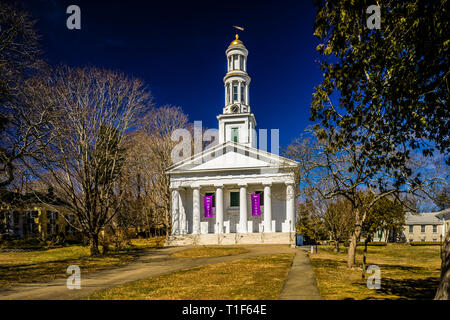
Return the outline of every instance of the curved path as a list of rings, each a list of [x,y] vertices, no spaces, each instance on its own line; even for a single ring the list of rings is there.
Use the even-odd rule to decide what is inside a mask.
[[[0,299],[28,299],[32,300],[39,299],[59,300],[60,299],[66,300],[83,298],[101,290],[114,287],[125,283],[157,276],[182,270],[215,263],[226,262],[248,258],[271,255],[281,253],[288,253],[297,252],[296,257],[298,256],[298,249],[293,249],[285,245],[264,245],[236,245],[236,247],[242,247],[250,252],[231,256],[200,258],[176,258],[169,255],[173,253],[190,248],[191,247],[167,247],[156,249],[149,249],[142,252],[136,261],[124,266],[112,269],[84,274],[81,269],[81,289],[77,289],[69,290],[66,285],[67,278],[61,278],[46,282],[31,283],[12,287],[0,288]]]

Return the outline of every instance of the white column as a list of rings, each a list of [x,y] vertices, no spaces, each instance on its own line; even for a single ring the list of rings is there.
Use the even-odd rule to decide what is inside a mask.
[[[179,201],[179,193],[178,189],[173,189],[172,192],[172,233],[173,235],[180,234],[180,228]]]
[[[264,232],[272,232],[272,221],[271,192],[271,184],[265,184],[264,187]]]
[[[286,221],[290,227],[290,232],[296,231],[295,230],[295,199],[294,184],[292,183],[286,183]]]
[[[228,104],[227,97],[227,90],[228,92],[227,88],[228,86],[226,83],[224,86],[225,93],[224,97],[225,95],[225,106],[229,105]]]
[[[247,82],[246,89],[246,105],[249,105],[249,85]]]
[[[179,191],[179,227],[180,231],[179,234],[185,234],[186,232],[186,221],[185,202],[185,191],[186,190],[182,189],[180,190]]]
[[[216,212],[216,223],[218,228],[217,233],[223,233],[223,218],[224,212],[223,207],[223,186],[219,185],[220,186],[216,186],[215,202]]]
[[[248,228],[247,217],[247,193],[246,184],[241,184],[240,187],[240,228],[239,232],[242,233],[247,233]]]
[[[238,81],[238,89],[237,87],[238,93],[238,102],[241,103],[241,81]]]
[[[444,217],[441,219],[443,223],[442,228],[442,238],[445,239],[446,233],[446,222],[444,218]]]
[[[193,233],[195,234],[199,234],[200,232],[200,192],[199,187],[194,187],[193,190]]]

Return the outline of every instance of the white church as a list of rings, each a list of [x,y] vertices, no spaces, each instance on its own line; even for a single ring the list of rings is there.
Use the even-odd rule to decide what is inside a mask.
[[[165,245],[229,244],[244,243],[248,244],[263,243],[294,244],[296,225],[295,202],[296,171],[298,163],[278,155],[257,149],[256,121],[249,102],[249,87],[251,79],[247,73],[247,63],[248,51],[237,35],[226,50],[228,70],[224,78],[225,104],[222,114],[217,116],[219,132],[218,144],[170,166],[166,171],[170,178],[170,185],[172,192],[171,212],[172,216],[172,234]]]

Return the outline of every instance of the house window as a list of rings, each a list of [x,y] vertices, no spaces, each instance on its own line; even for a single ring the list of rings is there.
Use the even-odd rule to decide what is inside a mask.
[[[426,226],[425,225],[421,225],[421,233],[425,233],[425,228]]]
[[[415,226],[411,225],[409,227],[409,233],[413,233],[414,231],[414,227]]]
[[[260,194],[260,206],[263,206],[264,204],[264,192],[262,191],[256,191],[255,194]]]
[[[215,193],[205,193],[205,196],[212,196],[212,207],[215,207]]]
[[[240,203],[240,193],[238,192],[230,192],[230,207],[239,207]]]
[[[239,141],[239,132],[238,128],[232,128],[231,131],[231,140],[236,143],[240,142]]]
[[[437,225],[433,225],[433,233],[437,233]]]

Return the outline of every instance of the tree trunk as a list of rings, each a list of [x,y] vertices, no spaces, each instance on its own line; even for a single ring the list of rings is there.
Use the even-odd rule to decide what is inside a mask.
[[[367,236],[364,242],[363,262],[362,269],[362,277],[364,280],[365,276],[366,268],[366,263],[367,249],[368,243],[370,240],[370,236]]]
[[[90,255],[92,256],[96,256],[100,254],[99,247],[98,249],[99,244],[98,233],[94,234],[91,234],[90,237]]]
[[[441,276],[440,283],[434,300],[450,300],[450,229],[446,235],[443,248],[443,252],[441,270]]]
[[[351,241],[349,247],[348,253],[347,266],[348,268],[352,268],[355,266],[356,262],[356,252],[357,242],[360,236],[361,230],[361,226],[359,225],[358,224],[352,234]]]
[[[334,247],[335,245],[334,251],[337,253],[339,253],[340,249],[339,245],[339,241],[335,241]]]

